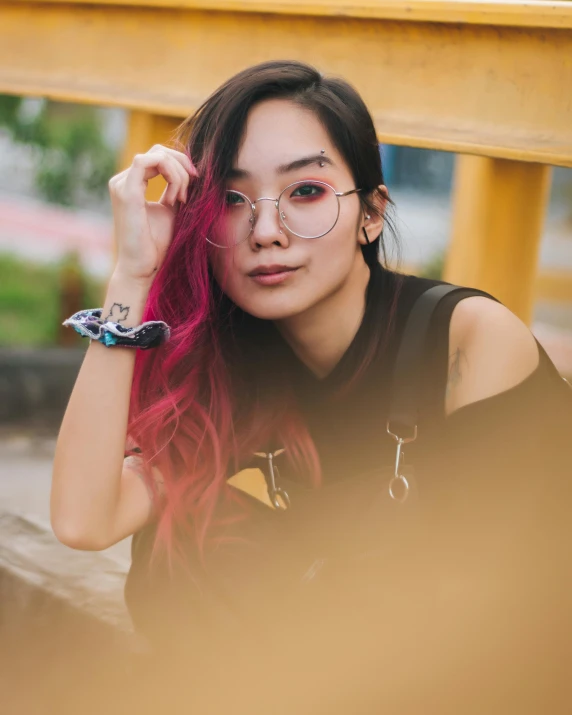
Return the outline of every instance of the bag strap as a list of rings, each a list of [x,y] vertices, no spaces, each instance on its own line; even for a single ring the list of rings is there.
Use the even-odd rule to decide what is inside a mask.
[[[485,296],[499,302],[493,296],[481,290],[449,284],[440,284],[427,289],[416,299],[408,317],[397,353],[393,378],[393,393],[387,427],[389,434],[404,441],[411,441],[416,438],[419,409],[419,398],[421,393],[425,344],[428,336],[431,319],[440,301],[448,295],[457,291],[463,291],[470,295]],[[401,430],[402,434],[398,434],[394,430]]]

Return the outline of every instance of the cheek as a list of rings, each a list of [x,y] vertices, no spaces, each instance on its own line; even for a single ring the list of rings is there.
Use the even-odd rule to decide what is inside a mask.
[[[312,268],[316,278],[322,284],[339,281],[344,278],[351,269],[354,260],[357,245],[354,236],[354,229],[353,225],[338,224],[335,230],[320,239],[316,239],[316,243],[312,245]]]
[[[210,264],[216,281],[223,292],[234,302],[241,307],[244,307],[244,295],[247,283],[244,274],[245,270],[240,268],[240,248],[233,249],[221,249],[213,252],[210,256]]]
[[[337,283],[339,279],[345,271],[348,262],[347,257],[347,249],[336,242],[331,242],[327,245],[321,244],[312,247],[312,260],[310,266],[310,272],[311,280],[308,286],[310,290],[322,292],[333,284]]]

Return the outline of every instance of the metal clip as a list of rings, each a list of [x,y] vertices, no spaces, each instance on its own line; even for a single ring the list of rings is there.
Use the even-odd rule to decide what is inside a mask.
[[[269,498],[276,509],[281,510],[286,510],[290,505],[290,500],[287,492],[276,484],[276,474],[279,474],[278,467],[274,465],[273,459],[285,452],[285,449],[279,449],[273,453],[255,452],[255,456],[263,458],[267,460],[268,469],[266,477],[267,487]]]
[[[387,423],[387,433],[395,439],[397,443],[394,475],[390,481],[389,486],[389,493],[392,499],[401,503],[405,502],[409,495],[410,487],[406,477],[400,473],[400,468],[403,455],[402,445],[414,441],[417,437],[417,424],[413,429],[413,435],[409,437],[402,437],[391,431],[389,420]],[[403,490],[401,496],[394,490],[399,482]]]

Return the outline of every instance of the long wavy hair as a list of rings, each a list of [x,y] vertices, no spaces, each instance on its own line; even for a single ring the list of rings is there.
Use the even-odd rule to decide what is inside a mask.
[[[273,323],[248,316],[226,297],[212,276],[209,259],[210,244],[204,239],[223,205],[226,180],[235,160],[251,107],[269,98],[284,98],[316,114],[350,169],[356,185],[364,189],[359,198],[365,211],[378,214],[385,202],[384,231],[361,251],[370,267],[379,261],[387,268],[385,228],[393,228],[386,208],[391,199],[377,188],[384,183],[379,146],[372,118],[357,91],[343,79],[326,77],[313,67],[296,61],[268,61],[243,70],[224,83],[176,130],[175,146],[191,158],[200,175],[189,187],[188,199],[176,216],[173,239],[150,291],[143,320],[164,320],[171,328],[171,340],[157,349],[137,353],[131,396],[126,454],[132,453],[134,445],[143,458],[144,475],[158,505],[154,554],[159,545],[166,547],[170,558],[181,551],[185,538],[190,536],[202,555],[220,498],[241,500],[225,482],[254,451],[270,443],[285,445],[288,459],[315,484],[321,479],[319,457],[288,386],[288,367],[275,355],[271,381],[261,363],[269,364],[269,353],[275,344]],[[358,374],[363,371],[391,329],[396,296],[388,315],[372,336]],[[164,482],[159,493],[151,468],[156,467]]]

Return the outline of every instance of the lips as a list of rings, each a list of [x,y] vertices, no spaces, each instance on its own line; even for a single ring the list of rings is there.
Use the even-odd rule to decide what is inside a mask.
[[[293,267],[280,264],[272,264],[274,265],[260,266],[255,269],[248,274],[249,276],[266,275],[277,274],[296,270],[298,267]]]
[[[299,267],[293,267],[280,264],[272,264],[274,265],[259,266],[248,274],[252,281],[263,287],[273,287],[282,284],[288,284],[296,274]]]

